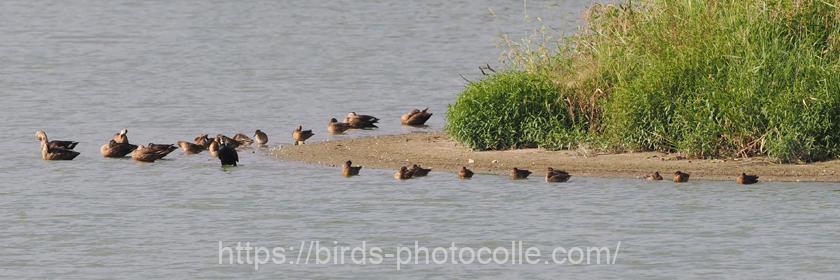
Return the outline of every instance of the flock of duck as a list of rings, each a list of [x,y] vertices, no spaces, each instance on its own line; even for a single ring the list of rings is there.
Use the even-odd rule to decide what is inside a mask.
[[[121,158],[130,155],[132,159],[142,162],[154,162],[165,157],[172,152],[180,148],[187,155],[198,154],[206,150],[214,158],[218,158],[222,166],[236,166],[239,161],[237,148],[250,146],[255,143],[260,146],[265,146],[269,139],[267,135],[259,129],[254,132],[253,138],[239,132],[230,138],[220,133],[211,139],[207,134],[199,134],[192,142],[186,141],[178,141],[174,144],[161,144],[149,143],[145,145],[138,145],[130,144],[127,136],[128,130],[124,129],[114,135],[107,144],[101,146],[100,151],[103,157],[110,158]],[[35,134],[41,145],[41,155],[43,160],[72,160],[81,154],[74,149],[80,142],[56,140],[50,141],[43,130],[39,130]],[[345,117],[344,122],[340,122],[335,118],[331,118],[327,126],[327,131],[332,134],[341,134],[350,129],[368,129],[377,128],[376,124],[381,119],[368,115],[364,115],[351,112]],[[414,126],[423,126],[432,115],[427,108],[422,110],[414,109],[402,115],[400,120],[403,125]],[[428,175],[431,170],[415,164],[411,167],[403,166],[393,174],[396,180],[405,180]],[[572,177],[568,172],[547,167],[545,178],[546,182],[566,182]],[[299,126],[291,133],[296,145],[300,145],[313,136],[312,130],[303,130],[303,126]],[[348,177],[358,175],[363,166],[353,166],[352,161],[347,160],[342,167],[342,175]],[[510,172],[510,178],[515,180],[527,178],[533,172],[515,167]],[[738,184],[752,184],[758,182],[758,176],[743,173],[735,179]],[[673,176],[673,181],[677,183],[687,183],[690,175],[677,170]],[[458,172],[458,178],[463,179],[470,179],[475,173],[464,166]],[[658,171],[651,174],[645,175],[645,179],[653,181],[664,180]]]

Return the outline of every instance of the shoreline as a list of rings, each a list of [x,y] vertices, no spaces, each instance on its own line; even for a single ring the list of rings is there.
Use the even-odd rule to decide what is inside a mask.
[[[465,166],[478,174],[506,175],[513,166],[533,171],[531,179],[542,178],[547,167],[552,167],[570,172],[574,176],[630,178],[642,179],[645,174],[659,171],[667,182],[676,169],[691,174],[691,180],[721,180],[732,181],[742,172],[759,175],[761,181],[808,182],[840,182],[840,160],[836,160],[806,164],[775,164],[765,157],[726,159],[681,159],[672,154],[657,152],[646,152],[611,154],[598,154],[583,150],[549,151],[537,148],[500,151],[472,151],[457,143],[441,132],[417,132],[409,134],[370,136],[334,141],[328,141],[296,146],[292,145],[274,149],[270,152],[278,158],[328,166],[341,166],[347,159],[352,160],[354,165],[361,165],[367,168],[388,169],[395,170],[404,165],[418,164],[426,168],[432,168],[434,173],[441,172],[456,173],[461,166]]]

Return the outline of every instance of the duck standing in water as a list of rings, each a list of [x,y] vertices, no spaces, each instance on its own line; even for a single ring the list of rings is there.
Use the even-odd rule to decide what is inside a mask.
[[[160,148],[154,148],[141,145],[135,149],[132,154],[132,159],[142,162],[148,162],[150,163],[160,159],[167,155],[169,152]]]
[[[331,118],[327,128],[328,128],[328,132],[331,134],[341,134],[343,133],[350,128],[349,124],[341,122],[338,122],[338,120],[334,118]]]
[[[520,169],[514,167],[511,171],[510,175],[511,179],[517,180],[520,179],[526,179],[532,172],[528,171],[530,170]]]
[[[547,172],[545,178],[546,182],[566,182],[570,179],[571,175],[567,172],[559,170],[556,170],[551,167],[547,167]]]
[[[218,157],[220,161],[222,166],[237,166],[237,162],[239,161],[238,154],[234,146],[225,139],[222,139],[220,143],[218,153]]]
[[[108,143],[101,146],[100,151],[103,157],[110,158],[121,158],[136,150],[139,146],[126,143],[119,143],[112,139]]]
[[[73,150],[78,143],[79,142],[73,141],[52,140],[54,141],[47,141],[47,144],[49,148],[60,148],[68,150]],[[46,133],[42,130],[40,130],[36,132],[36,139],[39,140],[44,139],[48,139]]]
[[[298,126],[293,132],[293,138],[295,141],[295,145],[299,145],[304,144],[305,140],[306,140],[310,138],[315,134],[310,130],[302,130],[302,126]]]
[[[411,111],[401,116],[401,122],[403,125],[416,126],[420,126],[424,125],[427,120],[432,116],[432,113],[427,112],[428,108],[422,109],[422,111],[418,109],[414,109]]]
[[[474,174],[473,171],[470,170],[465,167],[463,167],[459,170],[458,175],[460,179],[468,179],[472,178]]]
[[[748,175],[744,173],[743,173],[737,177],[736,180],[737,183],[746,185],[747,184],[754,184],[758,182],[759,176],[753,175]]]
[[[360,129],[377,128],[376,124],[380,119],[369,115],[360,115],[355,112],[350,112],[345,119],[345,123],[347,123],[350,128]]]
[[[653,181],[658,181],[663,180],[663,178],[658,171],[651,174],[646,175],[645,178],[646,180]]]
[[[352,166],[352,162],[349,160],[344,163],[342,170],[342,175],[346,177],[349,177],[359,175],[359,173],[362,168],[362,166]]]
[[[412,174],[406,166],[402,166],[398,171],[394,173],[394,178],[398,180],[402,180],[411,179],[413,174]]]
[[[78,156],[80,153],[71,149],[79,143],[72,141],[56,141],[50,142],[46,134],[43,130],[36,132],[36,137],[40,142],[42,160],[71,160]]]
[[[254,138],[256,142],[259,146],[263,146],[267,144],[268,140],[268,138],[267,134],[258,129],[257,129],[254,134]]]
[[[418,177],[427,176],[431,169],[422,168],[422,167],[416,164],[415,163],[409,171],[412,175],[412,177]]]
[[[681,172],[682,171],[676,171],[674,174],[673,181],[677,183],[684,183],[689,181],[689,178],[690,174]]]

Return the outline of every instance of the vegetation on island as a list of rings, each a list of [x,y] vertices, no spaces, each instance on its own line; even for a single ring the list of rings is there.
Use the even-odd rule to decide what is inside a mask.
[[[840,12],[835,1],[807,0],[710,0],[688,0],[680,1],[650,0],[646,1],[625,1],[619,4],[595,4],[586,12],[586,26],[576,34],[559,40],[550,39],[543,28],[535,41],[527,38],[520,42],[508,40],[507,62],[509,69],[490,74],[480,81],[470,82],[447,113],[446,132],[456,140],[475,150],[493,150],[537,146],[549,149],[566,149],[584,146],[612,151],[655,151],[678,152],[698,158],[733,157],[767,155],[781,162],[816,161],[840,157]]]

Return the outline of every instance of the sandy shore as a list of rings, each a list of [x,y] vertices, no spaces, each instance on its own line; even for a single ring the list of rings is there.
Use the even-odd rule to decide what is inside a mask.
[[[671,154],[653,152],[614,154],[596,154],[586,151],[548,151],[541,149],[527,149],[504,151],[472,151],[458,144],[443,133],[433,132],[383,136],[373,136],[337,141],[314,143],[298,146],[286,146],[273,150],[274,155],[281,158],[331,166],[338,166],[349,159],[356,165],[375,168],[394,169],[415,163],[432,168],[434,172],[455,172],[463,165],[477,173],[494,174],[507,174],[512,167],[524,168],[534,171],[537,177],[542,177],[546,166],[562,169],[579,176],[642,178],[645,174],[659,170],[667,180],[674,171],[680,170],[691,174],[691,179],[710,180],[733,180],[740,172],[755,173],[765,181],[823,181],[840,182],[840,160],[801,165],[773,163],[766,158],[711,160],[687,160]]]

